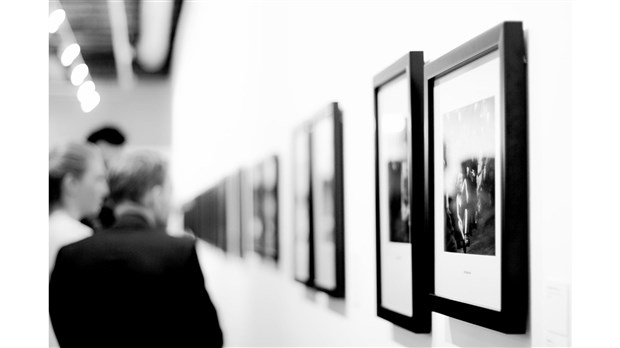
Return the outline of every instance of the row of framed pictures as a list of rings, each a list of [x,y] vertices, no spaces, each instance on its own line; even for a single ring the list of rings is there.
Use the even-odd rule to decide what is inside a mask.
[[[411,52],[374,76],[375,155],[377,315],[415,333],[430,333],[432,311],[505,333],[524,333],[526,329],[529,283],[528,254],[528,218],[526,66],[524,36],[521,22],[504,22],[431,62],[424,63],[423,52]],[[337,103],[332,103],[295,129],[293,136],[294,254],[295,280],[336,297],[345,297],[342,114]],[[265,257],[278,260],[278,160],[274,155],[251,169],[232,175],[197,198],[186,212],[186,226],[199,237],[226,250],[254,250]]]
[[[184,209],[184,226],[186,230],[190,231],[197,237],[225,251],[242,257],[245,251],[252,250],[263,257],[271,259],[277,262],[279,257],[278,218],[278,157],[274,155],[265,159],[251,168],[240,170],[226,177],[193,199]]]
[[[294,244],[295,280],[337,298],[345,296],[343,172],[342,127],[342,115],[337,103],[331,103],[294,131],[293,141],[294,157]],[[278,261],[278,160],[276,156],[272,156],[253,167],[228,176],[196,197],[184,210],[185,229],[193,232],[195,236],[227,252],[243,256],[244,250],[252,250],[264,257]]]
[[[376,137],[376,204],[377,310],[379,316],[414,332],[431,332],[431,310],[505,333],[525,333],[528,299],[528,203],[526,111],[526,65],[523,30],[521,22],[504,22],[431,62],[424,64],[423,52],[410,52],[374,77]]]
[[[226,210],[226,181],[222,181],[207,190],[198,196],[185,208],[184,217],[184,226],[186,230],[190,231],[197,237],[226,251],[229,249],[228,244]]]

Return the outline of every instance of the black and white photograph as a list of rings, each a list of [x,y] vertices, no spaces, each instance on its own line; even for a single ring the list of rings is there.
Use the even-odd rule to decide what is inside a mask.
[[[378,316],[412,332],[425,333],[431,331],[431,312],[425,299],[429,291],[430,268],[421,265],[427,265],[431,249],[429,245],[430,237],[426,228],[424,187],[425,179],[423,109],[423,83],[424,51],[410,51],[373,77],[375,112],[375,200],[376,222],[377,312]]]
[[[251,228],[253,241],[254,251],[261,255],[265,255],[265,233],[266,231],[265,206],[266,188],[264,184],[263,177],[264,173],[262,169],[262,164],[255,166],[251,172],[252,188],[252,230]]]
[[[265,256],[269,257],[277,261],[279,256],[278,225],[279,212],[278,197],[278,159],[275,155],[264,161],[262,165],[263,195],[262,207],[263,221],[263,244]]]
[[[425,66],[425,80],[428,87],[426,103],[430,138],[429,146],[432,150],[430,173],[432,192],[427,201],[432,202],[434,283],[430,294],[431,308],[437,312],[505,333],[523,333],[526,329],[529,260],[528,227],[527,120],[525,49],[522,22],[502,22],[473,38]]]
[[[502,242],[501,219],[501,201],[494,197],[489,201],[487,191],[493,191],[496,195],[502,192],[500,182],[493,181],[492,189],[488,188],[489,173],[494,168],[494,177],[501,177],[501,168],[495,168],[482,161],[500,160],[500,134],[499,107],[502,102],[500,91],[500,55],[495,51],[475,60],[471,63],[433,80],[433,115],[434,171],[433,193],[434,197],[434,235],[435,293],[454,300],[458,300],[496,310],[501,310],[501,250],[497,247]],[[482,185],[483,175],[486,182]],[[483,290],[476,291],[479,286]]]
[[[225,228],[226,250],[234,255],[241,256],[243,255],[242,244],[242,238],[243,238],[241,230],[242,219],[241,210],[241,176],[239,171],[229,175],[225,179],[224,189],[225,205]]]
[[[3,122],[3,223],[3,289],[0,306],[5,325],[0,326],[0,347],[449,347],[578,347],[584,320],[597,327],[586,335],[585,346],[614,345],[605,335],[614,320],[601,320],[600,309],[613,314],[611,276],[583,279],[577,276],[578,254],[589,251],[606,259],[615,243],[613,229],[600,226],[614,217],[613,206],[598,197],[617,198],[614,176],[614,129],[606,123],[613,118],[618,66],[614,33],[618,25],[613,8],[583,0],[438,1],[384,0],[309,1],[305,0],[49,0],[41,1],[8,1],[3,20]],[[597,292],[583,303],[575,300],[584,284]],[[590,257],[586,269],[593,274],[604,268]],[[49,183],[40,177],[47,167]]]
[[[389,161],[388,166],[389,206],[390,236],[390,242],[411,243],[410,233],[409,198],[409,176],[408,163],[405,161]]]
[[[312,253],[310,258],[312,263],[311,270],[313,287],[326,293],[333,298],[345,298],[345,272],[344,223],[343,214],[344,208],[343,193],[344,189],[343,178],[342,115],[338,103],[332,102],[314,114],[313,118],[308,121],[310,133],[310,165],[311,239],[310,244]]]
[[[335,147],[333,118],[325,117],[314,124],[312,129],[311,152],[312,201],[313,205],[313,239],[315,253],[314,257],[315,269],[315,285],[330,290],[335,289],[337,284],[336,263],[337,252],[336,247],[336,219],[334,182],[335,178]]]
[[[294,159],[294,166],[293,170],[294,176],[294,240],[294,257],[295,279],[301,282],[309,284],[313,279],[311,244],[312,233],[311,229],[310,170],[310,136],[309,127],[300,127],[294,134],[293,143]]]
[[[405,73],[378,87],[377,94],[377,152],[378,212],[379,258],[381,295],[380,302],[382,307],[405,316],[413,316],[413,304],[412,243],[417,243],[411,240],[411,218],[409,212],[409,167],[410,135],[407,125],[410,121],[410,98],[407,86],[408,80]]]
[[[444,163],[445,221],[445,251],[484,255],[495,255],[495,156],[495,125],[496,121],[494,97],[490,97],[443,114]]]
[[[253,218],[252,231],[254,243],[254,250],[261,256],[270,258],[277,261],[278,257],[278,164],[277,157],[273,156],[264,160],[255,166],[251,174],[253,186]]]

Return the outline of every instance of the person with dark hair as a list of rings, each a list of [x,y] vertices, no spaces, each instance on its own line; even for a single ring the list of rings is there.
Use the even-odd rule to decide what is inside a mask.
[[[106,167],[110,167],[114,161],[118,159],[122,153],[126,138],[120,130],[114,127],[108,126],[99,129],[91,133],[87,138],[88,142],[96,145],[101,150]],[[96,232],[105,228],[111,227],[115,221],[115,217],[113,211],[114,206],[112,200],[107,196],[100,210],[94,214],[84,218],[81,222],[90,227]]]
[[[49,312],[61,347],[221,347],[224,341],[216,310],[207,291],[193,239],[186,237],[172,237],[166,233],[165,227],[170,207],[171,186],[166,162],[154,152],[142,151],[125,155],[109,169],[108,180],[111,196],[116,204],[117,222],[115,226],[61,249],[49,283]]]
[[[91,133],[87,138],[87,142],[97,145],[101,149],[107,167],[120,156],[123,146],[126,141],[125,137],[119,129],[110,126],[106,126]]]
[[[92,235],[93,230],[78,221],[84,216],[95,213],[99,210],[108,191],[105,174],[103,159],[97,148],[92,145],[71,143],[55,149],[49,154],[49,268],[51,274],[59,248]],[[54,332],[50,323],[49,338],[49,347],[59,347]]]

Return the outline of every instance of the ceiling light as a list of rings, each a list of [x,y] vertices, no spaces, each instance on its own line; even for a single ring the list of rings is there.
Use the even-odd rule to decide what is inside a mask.
[[[77,86],[81,84],[88,75],[89,71],[87,65],[82,63],[74,67],[71,73],[71,81],[74,86]]]
[[[95,91],[95,85],[93,81],[89,80],[82,83],[78,89],[77,93],[77,97],[80,102],[83,103],[87,98],[89,94]]]
[[[85,100],[81,102],[81,108],[83,112],[88,113],[94,109],[100,102],[100,97],[99,93],[95,91],[91,91],[91,92],[86,94],[84,99]]]
[[[65,48],[61,56],[61,61],[62,65],[66,67],[72,64],[75,59],[77,58],[80,53],[80,46],[76,43],[72,43]]]
[[[57,9],[52,12],[49,16],[49,33],[51,34],[56,32],[64,21],[66,17],[66,15],[65,11],[61,9]]]

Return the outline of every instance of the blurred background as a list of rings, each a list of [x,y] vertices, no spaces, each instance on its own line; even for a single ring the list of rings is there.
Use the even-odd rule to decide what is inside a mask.
[[[219,312],[227,346],[534,346],[570,344],[572,265],[571,184],[572,105],[572,39],[573,3],[566,1],[441,1],[247,1],[49,0],[49,148],[71,140],[82,141],[93,130],[108,125],[120,127],[127,136],[127,148],[153,148],[169,156],[172,166],[175,211],[169,227],[173,231],[183,231],[182,208],[196,196],[231,173],[254,165],[274,154],[279,157],[279,262],[267,262],[256,255],[232,256],[203,242],[199,247],[208,289]],[[376,316],[373,76],[409,51],[422,50],[426,61],[433,60],[506,19],[524,22],[528,60],[530,208],[530,303],[527,334],[507,335],[434,313],[432,334],[416,335]],[[292,130],[334,100],[343,111],[346,296],[342,301],[308,289],[293,280]]]

